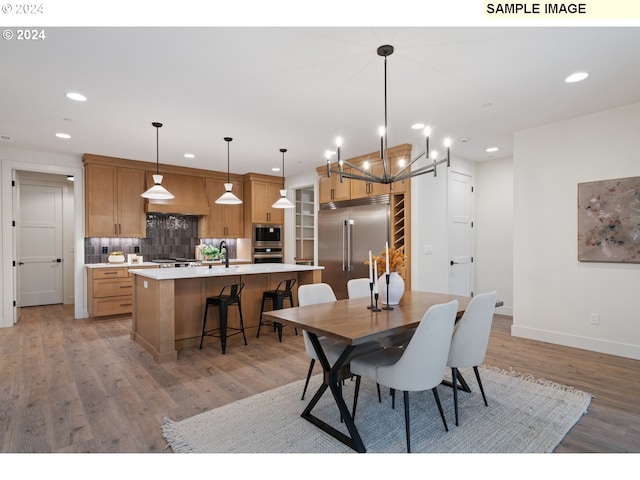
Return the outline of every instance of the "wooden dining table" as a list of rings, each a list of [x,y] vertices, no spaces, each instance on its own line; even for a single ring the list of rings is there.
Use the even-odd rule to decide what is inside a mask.
[[[366,452],[366,449],[343,397],[341,385],[342,380],[352,376],[346,361],[357,346],[372,341],[378,341],[386,337],[416,328],[427,310],[434,305],[458,299],[458,318],[463,314],[472,297],[416,291],[406,291],[399,303],[390,310],[373,311],[367,307],[371,305],[370,298],[361,298],[340,300],[333,302],[263,312],[269,320],[287,325],[291,325],[306,331],[314,347],[323,370],[323,382],[302,413],[302,417],[322,430],[358,452]],[[344,433],[325,421],[313,415],[312,411],[328,388],[330,390],[349,434]],[[333,365],[329,363],[318,338],[323,336],[345,343],[344,351]]]

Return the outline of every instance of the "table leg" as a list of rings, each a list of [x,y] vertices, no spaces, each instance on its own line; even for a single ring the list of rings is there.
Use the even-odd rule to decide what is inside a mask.
[[[333,366],[330,365],[323,351],[317,336],[311,332],[307,332],[316,352],[318,356],[318,360],[323,369],[323,383],[309,403],[301,415],[302,417],[322,430],[356,451],[362,453],[367,452],[347,406],[344,400],[339,384],[341,380],[340,373],[343,369],[344,364],[355,346],[347,345],[345,349]],[[329,388],[331,392],[350,435],[348,436],[322,420],[311,414],[311,412],[325,392]]]

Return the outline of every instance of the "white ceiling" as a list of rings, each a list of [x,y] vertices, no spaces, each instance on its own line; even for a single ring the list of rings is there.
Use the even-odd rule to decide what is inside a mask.
[[[60,28],[47,28],[45,41],[2,41],[0,48],[0,146],[78,156],[89,153],[156,162],[156,131],[150,122],[159,121],[165,125],[159,131],[160,163],[226,171],[227,151],[224,136],[234,137],[230,147],[232,173],[257,172],[271,174],[271,168],[282,164],[281,148],[287,148],[285,175],[308,173],[324,162],[324,151],[331,148],[337,135],[343,136],[342,158],[373,152],[379,147],[378,127],[384,123],[384,62],[375,52],[380,45],[393,44],[396,53],[388,57],[388,109],[389,145],[421,142],[419,133],[409,128],[417,120],[431,125],[435,145],[445,136],[453,138],[452,154],[478,162],[491,157],[484,149],[497,145],[494,157],[511,156],[514,131],[640,101],[640,63],[632,52],[640,43],[640,27],[379,27],[278,28],[274,27]],[[565,84],[563,78],[579,69],[590,72],[590,78],[578,84]],[[86,94],[88,101],[79,104],[64,97],[69,90]],[[55,137],[56,132],[67,132],[72,138],[64,141]],[[197,156],[189,161],[182,156],[188,152]]]

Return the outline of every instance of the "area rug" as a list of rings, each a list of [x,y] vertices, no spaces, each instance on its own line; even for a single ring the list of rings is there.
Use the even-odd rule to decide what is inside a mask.
[[[452,389],[444,385],[437,387],[450,431],[445,431],[432,392],[412,392],[410,398],[412,451],[427,453],[534,453],[551,452],[586,411],[591,401],[591,395],[573,388],[512,371],[505,371],[483,366],[480,371],[489,406],[485,406],[472,370],[460,370],[473,392],[459,392],[459,426],[455,426]],[[354,451],[299,416],[321,382],[321,376],[313,377],[304,402],[300,399],[304,381],[295,382],[194,416],[181,421],[164,420],[162,432],[172,450],[177,453],[337,453]],[[378,402],[375,383],[363,378],[361,385],[355,421],[367,451],[373,453],[398,453],[406,451],[402,393],[397,392],[395,409],[391,409],[391,395],[383,388],[382,403]],[[315,415],[347,433],[346,427],[340,421],[338,410],[328,390],[313,411]],[[355,381],[347,380],[343,388],[346,403],[351,408]]]

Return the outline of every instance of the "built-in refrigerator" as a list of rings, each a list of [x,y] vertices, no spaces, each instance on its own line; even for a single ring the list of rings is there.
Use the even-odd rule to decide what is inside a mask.
[[[338,299],[347,299],[347,281],[352,278],[369,277],[369,267],[365,263],[368,259],[369,250],[374,256],[379,256],[384,249],[388,237],[389,219],[389,203],[384,203],[354,206],[332,209],[320,209],[318,216],[318,265],[326,267],[322,273],[323,281],[331,285]]]

